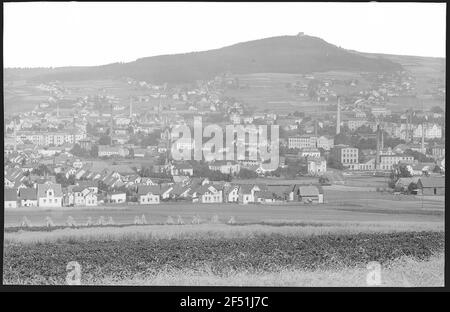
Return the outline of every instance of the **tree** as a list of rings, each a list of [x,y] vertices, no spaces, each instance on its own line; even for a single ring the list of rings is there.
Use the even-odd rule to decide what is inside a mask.
[[[405,154],[410,156],[414,157],[414,159],[419,161],[420,162],[432,162],[435,160],[432,158],[428,157],[422,153],[409,149],[408,148],[405,152]]]
[[[70,151],[70,153],[76,156],[80,157],[84,157],[86,153],[85,152],[80,146],[77,142],[72,148]]]
[[[89,153],[91,157],[97,158],[98,156],[98,145],[93,145]]]
[[[257,178],[258,174],[257,176],[256,172],[250,170],[245,168],[241,168],[238,174],[237,173],[237,178],[242,179],[253,179]]]
[[[444,112],[444,110],[439,106],[434,106],[431,108],[431,112],[436,113],[443,114]]]
[[[411,194],[417,189],[417,184],[413,182],[411,182],[408,186],[408,193]]]
[[[111,143],[111,137],[107,135],[104,135],[100,137],[98,143],[100,145],[110,145]]]

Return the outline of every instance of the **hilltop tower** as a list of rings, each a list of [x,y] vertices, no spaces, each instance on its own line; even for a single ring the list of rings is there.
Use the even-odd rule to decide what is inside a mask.
[[[336,135],[340,134],[340,98],[338,95],[337,100],[337,109],[336,126]]]

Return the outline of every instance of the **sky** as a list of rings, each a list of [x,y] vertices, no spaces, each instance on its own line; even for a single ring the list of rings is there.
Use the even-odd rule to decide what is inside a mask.
[[[45,67],[101,65],[116,62],[130,62],[142,57],[207,50],[246,41],[281,35],[295,35],[299,32],[318,37],[343,48],[365,52],[422,56],[445,57],[446,23],[446,3],[288,3],[241,3],[133,2],[88,3],[78,2],[28,2],[24,3],[4,3],[4,67]]]

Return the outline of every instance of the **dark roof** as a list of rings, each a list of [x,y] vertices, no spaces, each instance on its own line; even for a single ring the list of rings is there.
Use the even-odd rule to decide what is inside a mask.
[[[17,191],[14,189],[4,189],[4,201],[17,201]]]
[[[139,186],[138,189],[137,194],[140,195],[147,195],[148,193],[152,193],[153,195],[157,195],[161,194],[161,191],[159,186],[142,185],[143,186]]]
[[[423,178],[420,178],[419,181],[421,183],[422,187],[440,187],[444,188],[445,186],[445,178],[435,177],[427,177]]]
[[[37,189],[38,197],[46,197],[46,192],[47,190],[52,189],[54,190],[54,195],[55,197],[59,197],[63,196],[61,186],[60,184],[46,183],[42,184],[39,184],[37,185]]]
[[[19,190],[19,198],[22,200],[36,200],[37,198],[37,193],[36,189],[32,188],[23,188]]]

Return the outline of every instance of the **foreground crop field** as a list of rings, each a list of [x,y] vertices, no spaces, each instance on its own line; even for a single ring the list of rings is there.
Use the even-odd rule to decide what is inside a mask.
[[[16,233],[6,233],[4,253],[4,284],[65,284],[66,266],[70,261],[76,261],[82,266],[82,284],[134,283],[153,284],[158,281],[163,285],[178,282],[173,274],[177,272],[180,281],[186,283],[186,277],[193,274],[197,276],[199,282],[206,278],[213,284],[219,285],[238,281],[239,276],[251,275],[254,283],[259,281],[263,284],[282,284],[282,280],[270,281],[271,277],[283,278],[287,272],[297,272],[297,274],[323,274],[327,271],[342,272],[346,270],[355,270],[361,273],[370,261],[377,261],[387,269],[399,261],[407,261],[423,266],[424,261],[438,261],[444,247],[444,232],[428,231],[374,233],[366,228],[357,229],[352,233],[332,228],[327,230],[316,224],[316,231],[295,226],[261,227],[252,231],[251,226],[237,226],[217,225],[223,229],[218,231],[210,227],[208,231],[199,231],[187,225],[187,232],[170,235],[171,230],[160,230],[159,235],[152,235],[151,226],[146,226],[149,232],[109,233],[102,234],[94,231],[91,235],[80,235],[75,231],[85,231],[89,229],[75,230],[66,236],[51,232],[43,236],[30,235],[26,232]],[[284,284],[291,284],[291,279]]]
[[[391,194],[361,190],[344,186],[334,186],[327,189],[327,203],[322,205],[307,205],[296,203],[277,205],[261,205],[166,203],[155,205],[106,206],[93,208],[61,208],[50,210],[35,208],[5,210],[4,257],[4,284],[65,284],[66,266],[71,261],[77,261],[82,268],[81,283],[99,285],[165,285],[292,286],[366,286],[367,266],[370,261],[378,261],[382,267],[382,286],[443,286],[444,264],[444,201],[438,197],[424,198],[409,196],[400,200]],[[100,216],[113,218],[115,224],[106,226],[95,225],[87,226],[86,221],[89,217],[95,223]],[[147,225],[132,225],[135,218],[144,215]],[[169,215],[176,222],[179,215],[185,224],[165,224]],[[19,226],[23,217],[27,217],[33,226],[26,228]],[[45,217],[51,217],[56,226],[45,227]],[[76,221],[76,225],[70,227],[65,224],[70,216]],[[199,216],[201,224],[190,224],[194,216]],[[226,224],[232,215],[235,219],[235,224]]]

